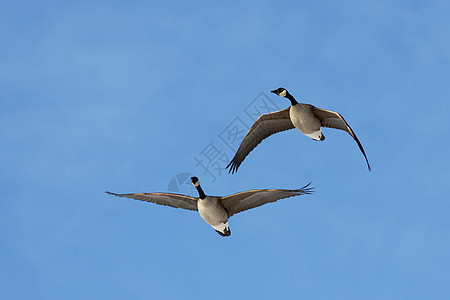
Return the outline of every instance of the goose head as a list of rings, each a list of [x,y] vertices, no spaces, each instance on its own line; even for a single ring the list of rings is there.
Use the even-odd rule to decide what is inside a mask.
[[[197,177],[191,177],[192,184],[194,185],[197,190],[199,194],[199,198],[201,199],[205,199],[207,197],[200,185],[200,184]]]
[[[284,88],[281,87],[275,90],[273,90],[270,92],[278,95],[282,97],[285,97],[289,94],[288,91]]]
[[[191,177],[192,184],[197,187],[198,185],[199,187],[199,181],[197,177]]]
[[[291,101],[291,105],[294,106],[298,103],[294,97],[290,94],[289,93],[285,88],[279,87],[281,88],[275,89],[277,90],[272,90],[271,92],[280,96],[289,99]]]

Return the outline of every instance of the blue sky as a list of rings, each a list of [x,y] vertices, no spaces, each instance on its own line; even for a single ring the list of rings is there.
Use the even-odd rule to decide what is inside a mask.
[[[72,1],[3,1],[0,5],[0,229],[0,298],[5,299],[146,299],[240,298],[371,299],[448,299],[450,270],[449,203],[450,188],[448,122],[450,86],[450,3],[443,1],[314,1],[248,1],[236,4],[229,1],[164,1]],[[285,109],[289,102],[268,92],[283,85],[300,101],[340,112],[354,129],[366,151],[373,170],[369,173],[358,147],[347,133],[325,128],[326,142],[317,143],[294,131],[271,136],[251,153],[235,175],[215,172],[215,179],[195,162],[211,142],[222,155],[233,155],[220,135],[237,119],[251,126],[247,109],[262,99]],[[116,193],[167,191],[170,180],[180,174],[197,174],[207,195],[224,195],[255,188],[298,188],[311,181],[316,194],[279,201],[230,218],[231,238],[221,238],[195,213],[105,195],[105,189]],[[179,190],[189,194],[190,186],[182,184]]]

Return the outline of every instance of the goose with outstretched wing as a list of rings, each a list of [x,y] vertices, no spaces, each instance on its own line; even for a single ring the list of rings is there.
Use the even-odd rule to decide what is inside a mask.
[[[251,190],[238,193],[223,197],[206,195],[200,185],[197,177],[191,177],[192,183],[196,188],[200,197],[196,198],[180,194],[166,193],[146,193],[118,194],[109,192],[105,192],[115,196],[130,198],[176,208],[180,208],[188,210],[198,211],[202,219],[211,226],[222,236],[230,236],[231,234],[228,223],[228,219],[235,214],[272,202],[282,199],[312,193],[312,188],[307,185],[299,189],[290,190],[278,189],[269,189]]]
[[[356,142],[366,161],[369,172],[371,168],[365,152],[358,138],[350,126],[340,114],[336,112],[319,108],[309,104],[298,103],[294,97],[284,88],[279,88],[270,92],[290,100],[291,106],[283,110],[261,115],[252,126],[245,136],[233,158],[227,166],[230,173],[235,173],[248,154],[259,144],[266,138],[276,133],[296,128],[305,135],[317,141],[323,141],[325,137],[321,130],[322,127],[326,127],[343,130],[350,134]]]

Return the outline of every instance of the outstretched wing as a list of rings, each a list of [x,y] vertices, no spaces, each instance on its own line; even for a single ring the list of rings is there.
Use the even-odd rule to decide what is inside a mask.
[[[238,193],[227,196],[221,199],[221,203],[229,213],[229,217],[240,212],[254,208],[271,202],[275,202],[278,200],[290,197],[306,194],[311,194],[313,188],[309,188],[310,182],[309,184],[299,189],[292,190],[276,189],[271,189],[251,190]]]
[[[294,126],[290,119],[289,111],[290,107],[286,108],[286,109],[279,111],[261,115],[252,126],[250,130],[247,133],[240,145],[235,155],[226,168],[230,168],[228,172],[232,173],[236,172],[239,167],[247,155],[259,144],[266,138],[273,134],[294,128]]]
[[[134,199],[153,203],[161,205],[190,210],[197,211],[197,203],[196,199],[192,197],[179,194],[165,193],[145,193],[123,194],[117,194],[109,192],[105,192],[107,193],[116,196],[130,198]]]
[[[338,129],[348,132],[356,142],[360,150],[364,156],[369,170],[370,172],[371,168],[364,150],[361,144],[356,135],[350,126],[340,114],[336,112],[328,110],[318,108],[311,105],[312,111],[316,117],[320,119],[323,127]]]

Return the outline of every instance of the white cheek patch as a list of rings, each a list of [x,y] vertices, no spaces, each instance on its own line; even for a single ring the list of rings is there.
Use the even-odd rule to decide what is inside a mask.
[[[284,97],[286,96],[287,92],[288,91],[284,90],[279,94],[279,96]]]
[[[199,186],[199,181],[198,181],[192,184],[196,187]]]

